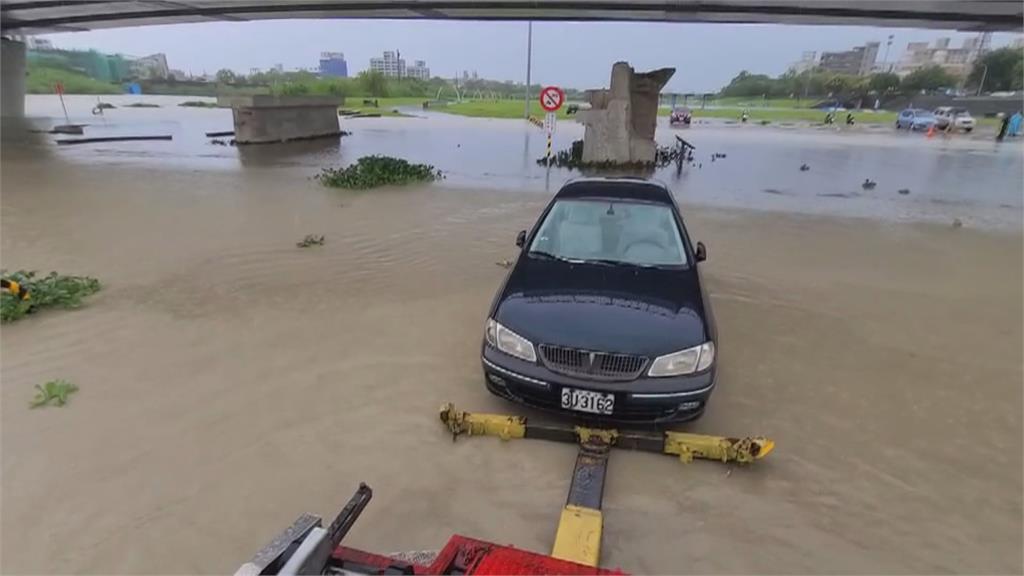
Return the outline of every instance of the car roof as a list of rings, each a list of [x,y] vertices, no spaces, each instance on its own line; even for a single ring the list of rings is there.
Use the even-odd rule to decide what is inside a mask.
[[[638,177],[590,177],[570,180],[556,194],[555,199],[592,198],[620,198],[626,200],[635,200],[661,203],[670,205],[674,204],[671,193],[663,183]]]

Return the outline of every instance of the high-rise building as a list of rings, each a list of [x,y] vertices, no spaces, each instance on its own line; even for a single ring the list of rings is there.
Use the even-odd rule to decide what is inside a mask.
[[[416,60],[413,65],[406,68],[406,73],[405,77],[425,80],[429,80],[430,76],[430,71],[425,61],[421,60]]]
[[[964,76],[969,73],[975,61],[982,55],[990,50],[991,37],[990,33],[983,33],[975,37],[966,39],[960,48],[950,48],[950,41],[948,37],[937,39],[932,47],[926,42],[916,42],[908,43],[906,50],[899,62],[896,70],[897,74],[904,76],[913,72],[929,66],[938,66],[955,76]]]
[[[320,56],[318,72],[322,77],[338,77],[345,78],[348,76],[347,63],[342,52],[322,52]]]
[[[400,58],[398,53],[394,51],[383,51],[383,58],[370,58],[370,70],[381,74],[387,77],[393,77],[400,78],[406,76],[406,69],[405,60]]]
[[[130,69],[136,78],[145,79],[164,79],[168,77],[169,73],[169,68],[167,63],[165,54],[161,53],[157,53],[130,61]]]
[[[868,42],[863,46],[859,46],[847,51],[837,52],[822,52],[819,67],[823,70],[839,74],[860,75],[870,74],[874,68],[876,58],[880,46],[880,42]]]
[[[799,74],[817,67],[817,51],[804,51],[801,56],[801,59],[790,65],[789,70],[795,74]]]

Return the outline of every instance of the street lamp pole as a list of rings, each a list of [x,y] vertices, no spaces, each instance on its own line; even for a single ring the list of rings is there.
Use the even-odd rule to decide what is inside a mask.
[[[526,70],[526,83],[524,95],[524,118],[529,119],[530,101],[531,66],[532,48],[532,20],[528,24],[528,38],[527,47]]]

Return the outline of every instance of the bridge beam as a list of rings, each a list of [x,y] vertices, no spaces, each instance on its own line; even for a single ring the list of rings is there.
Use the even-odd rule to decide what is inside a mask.
[[[0,44],[0,117],[22,119],[25,115],[26,67],[26,48],[24,43],[4,38]]]

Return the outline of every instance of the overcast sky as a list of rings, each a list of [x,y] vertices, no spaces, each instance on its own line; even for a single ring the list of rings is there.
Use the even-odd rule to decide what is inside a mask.
[[[280,63],[287,69],[316,67],[320,51],[344,51],[351,76],[367,68],[369,59],[384,50],[400,50],[405,60],[425,59],[433,75],[451,77],[466,69],[490,79],[523,81],[525,72],[526,22],[389,21],[375,20],[281,20],[253,22],[227,22],[143,27],[52,35],[48,36],[60,48],[94,48],[101,51],[141,56],[157,52],[166,53],[169,66],[199,75],[226,67],[245,74],[252,68],[268,68]],[[626,60],[639,70],[673,66],[678,70],[666,89],[677,92],[715,91],[741,70],[774,75],[781,73],[806,50],[844,50],[871,40],[883,43],[878,59],[883,60],[887,35],[895,34],[889,61],[897,60],[909,41],[927,41],[950,35],[953,47],[972,35],[943,31],[860,27],[642,23],[535,23],[533,27],[533,82],[580,88],[605,86],[612,62]],[[1008,34],[995,34],[993,47],[1008,44],[1013,37]]]

